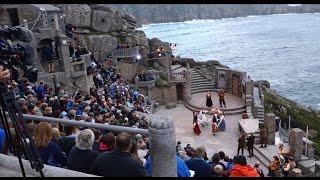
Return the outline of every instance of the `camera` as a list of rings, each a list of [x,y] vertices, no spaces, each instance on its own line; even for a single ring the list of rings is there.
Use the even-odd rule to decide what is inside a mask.
[[[34,37],[32,32],[26,29],[19,27],[15,28],[0,29],[0,65],[4,66],[6,69],[10,69],[12,73],[11,74],[11,79],[17,81],[19,77],[19,73],[17,68],[23,68],[24,76],[28,78],[30,82],[36,82],[38,77],[34,75],[39,71],[35,67],[28,69],[27,66],[33,64],[33,57],[34,51],[33,47],[29,44],[33,39]],[[21,43],[16,43],[15,45],[10,41],[21,41]]]

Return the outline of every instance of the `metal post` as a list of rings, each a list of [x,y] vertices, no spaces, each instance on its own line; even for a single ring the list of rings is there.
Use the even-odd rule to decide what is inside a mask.
[[[54,15],[54,21],[55,29],[58,31],[60,31],[58,19],[58,17],[56,13]]]
[[[308,147],[308,127],[307,125],[306,136],[306,140],[305,144],[306,142],[305,149],[305,156],[307,156],[307,153],[308,149],[307,151]]]
[[[289,115],[289,121],[288,132],[290,132],[291,128],[291,115]]]

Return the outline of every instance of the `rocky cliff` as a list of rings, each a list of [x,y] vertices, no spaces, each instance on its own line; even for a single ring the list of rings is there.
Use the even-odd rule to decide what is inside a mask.
[[[124,11],[116,9],[109,5],[103,4],[55,4],[64,11],[65,17],[65,23],[76,27],[77,37],[77,43],[88,46],[89,51],[93,52],[94,56],[100,59],[104,59],[106,57],[117,47],[118,43],[127,43],[130,45],[137,45],[141,48],[140,52],[142,57],[146,57],[148,52],[150,51],[150,44],[151,42],[151,47],[155,46],[151,40],[148,40],[144,32],[143,31],[135,30],[137,23],[137,19],[132,15]]]
[[[295,7],[289,6],[286,4],[187,4],[144,4],[113,4],[112,6],[130,13],[135,16],[138,20],[138,25],[145,24],[154,23],[177,22],[195,19],[215,19],[235,17],[239,17],[251,15],[264,15],[273,14],[296,13],[309,13],[320,12],[320,4],[308,4]]]

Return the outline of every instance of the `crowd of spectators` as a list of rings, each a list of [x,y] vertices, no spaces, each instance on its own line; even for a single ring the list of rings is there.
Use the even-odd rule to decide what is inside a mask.
[[[136,75],[137,79],[140,81],[150,81],[155,80],[155,77],[151,72],[147,71],[145,72],[143,72]]]

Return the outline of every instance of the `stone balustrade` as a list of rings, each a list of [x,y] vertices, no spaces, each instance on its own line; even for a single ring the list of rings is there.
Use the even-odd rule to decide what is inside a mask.
[[[128,48],[124,48],[116,49],[112,51],[112,57],[115,58],[122,58],[131,57],[135,57],[139,55],[139,46],[134,46],[136,47]]]

